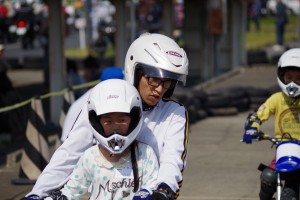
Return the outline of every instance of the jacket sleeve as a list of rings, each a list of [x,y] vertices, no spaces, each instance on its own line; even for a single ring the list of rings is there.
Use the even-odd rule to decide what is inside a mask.
[[[277,94],[270,96],[259,108],[258,107],[257,114],[262,123],[266,121],[270,118],[270,116],[274,115],[276,111],[276,102],[279,95]]]
[[[164,123],[168,123],[167,132],[164,139],[164,147],[160,155],[159,161],[160,165],[158,176],[158,184],[165,183],[172,189],[175,194],[176,199],[179,195],[179,191],[182,185],[182,174],[184,170],[186,165],[187,153],[188,147],[189,135],[188,114],[184,106],[179,106],[172,110],[171,119]]]
[[[39,177],[31,192],[25,196],[28,196],[34,194],[39,196],[44,197],[48,195],[49,191],[60,188],[67,180],[70,175],[83,152],[87,149],[93,145],[93,135],[89,124],[88,117],[88,113],[86,104],[85,103],[78,117],[68,137],[60,147],[56,150],[51,159],[49,163],[43,171]]]

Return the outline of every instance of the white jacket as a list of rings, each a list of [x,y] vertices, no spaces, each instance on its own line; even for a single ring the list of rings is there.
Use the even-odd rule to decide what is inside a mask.
[[[141,129],[140,134],[137,139],[151,146],[154,150],[158,158],[160,165],[157,181],[158,181],[157,186],[161,183],[165,183],[179,196],[179,190],[182,185],[182,174],[186,165],[189,135],[189,128],[187,112],[184,106],[170,99],[163,99],[155,106],[153,110],[143,112],[144,122]],[[71,127],[73,127],[64,143],[56,150],[49,163],[43,171],[32,190],[27,196],[33,194],[39,195],[41,197],[46,196],[48,192],[65,184],[73,170],[74,167],[85,150],[93,145],[93,134],[89,123],[88,116],[87,104],[85,104],[82,109],[77,119]]]

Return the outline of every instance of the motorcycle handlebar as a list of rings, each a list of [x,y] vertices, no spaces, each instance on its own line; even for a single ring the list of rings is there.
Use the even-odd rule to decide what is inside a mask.
[[[271,136],[267,134],[262,131],[259,131],[257,135],[257,141],[265,140],[269,140],[271,142],[275,145],[277,145],[282,142],[287,141],[293,141],[300,142],[300,140],[298,140],[294,138],[291,137],[290,134],[286,133],[282,135],[284,136],[286,134],[291,138],[279,138],[271,137]],[[240,140],[241,143],[244,140]]]
[[[276,144],[276,145],[280,143],[280,142],[289,141],[293,141],[300,142],[300,141],[296,139],[291,137],[290,134],[286,133],[287,134],[288,134],[290,138],[279,138],[271,137],[270,135],[263,133],[265,132],[259,131],[258,133],[258,137],[257,137],[259,141],[262,140],[268,140],[274,144]],[[284,133],[283,136],[285,135]]]

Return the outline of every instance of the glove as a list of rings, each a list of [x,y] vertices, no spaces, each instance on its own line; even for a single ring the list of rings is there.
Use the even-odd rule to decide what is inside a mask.
[[[154,192],[153,190],[152,199],[153,200],[170,200],[165,192],[159,190],[155,190]]]
[[[171,188],[166,184],[165,183],[161,183],[158,187],[158,189],[153,191],[152,198],[152,200],[171,200],[175,199],[175,195]]]
[[[23,200],[41,200],[41,198],[37,195],[33,195],[35,194],[28,196],[29,197],[24,197]]]
[[[148,190],[144,189],[143,189],[139,191],[134,195],[134,196],[132,200],[150,200],[152,199],[151,196],[150,192]]]
[[[256,113],[254,112],[250,112],[246,120],[244,128],[247,129],[251,128],[252,127],[260,127],[260,126],[262,123],[260,119]],[[254,125],[256,126],[253,126]]]
[[[253,127],[249,127],[251,128],[246,129],[244,133],[242,142],[245,142],[247,144],[252,144],[252,140],[257,138],[258,137],[258,133],[257,128]]]
[[[65,195],[64,196],[60,190],[55,190],[50,192],[48,197],[45,198],[45,200],[68,200],[68,199]]]

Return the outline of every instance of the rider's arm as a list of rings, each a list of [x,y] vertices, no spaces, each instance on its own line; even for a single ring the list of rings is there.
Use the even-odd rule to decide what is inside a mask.
[[[279,93],[275,93],[270,97],[260,106],[256,112],[254,112],[250,113],[247,119],[245,128],[249,127],[247,128],[252,127],[257,128],[257,130],[260,130],[260,126],[262,123],[270,118],[270,116],[275,114],[277,106],[275,105],[277,105],[279,101],[278,97],[281,95]]]
[[[62,128],[62,132],[61,141],[64,142],[68,136],[73,127],[72,127],[74,123],[75,122],[78,115],[77,113],[79,113],[82,107],[82,105],[86,105],[85,104],[88,100],[88,99],[91,89],[89,91],[84,94],[74,102],[72,104],[69,109],[65,118],[64,124]]]
[[[179,107],[177,103],[173,103],[171,107],[170,106],[168,110],[170,118],[164,122],[166,125],[166,133],[163,139],[164,143],[163,149],[160,153],[159,164],[160,162],[160,167],[158,175],[158,185],[164,186],[166,185],[171,188],[174,193],[176,193],[175,197],[178,197],[180,188],[182,185],[182,174],[185,168],[186,164],[188,146],[189,136],[189,126],[188,121],[187,112],[183,105]]]
[[[281,95],[280,93],[275,93],[270,97],[258,108],[257,113],[256,111],[257,116],[261,122],[262,124],[265,120],[266,122],[270,117],[276,113],[278,103],[281,101],[279,99]],[[260,125],[256,123],[253,123],[253,127],[256,127],[259,131],[260,129]]]
[[[43,171],[39,177],[35,185],[30,193],[25,196],[28,196],[34,194],[43,197],[47,196],[49,191],[56,189],[62,186],[67,180],[67,179],[73,170],[80,157],[86,149],[92,146],[93,142],[93,135],[88,124],[88,116],[87,107],[85,103],[76,121],[68,137],[62,145],[56,150],[51,159],[49,163]]]

